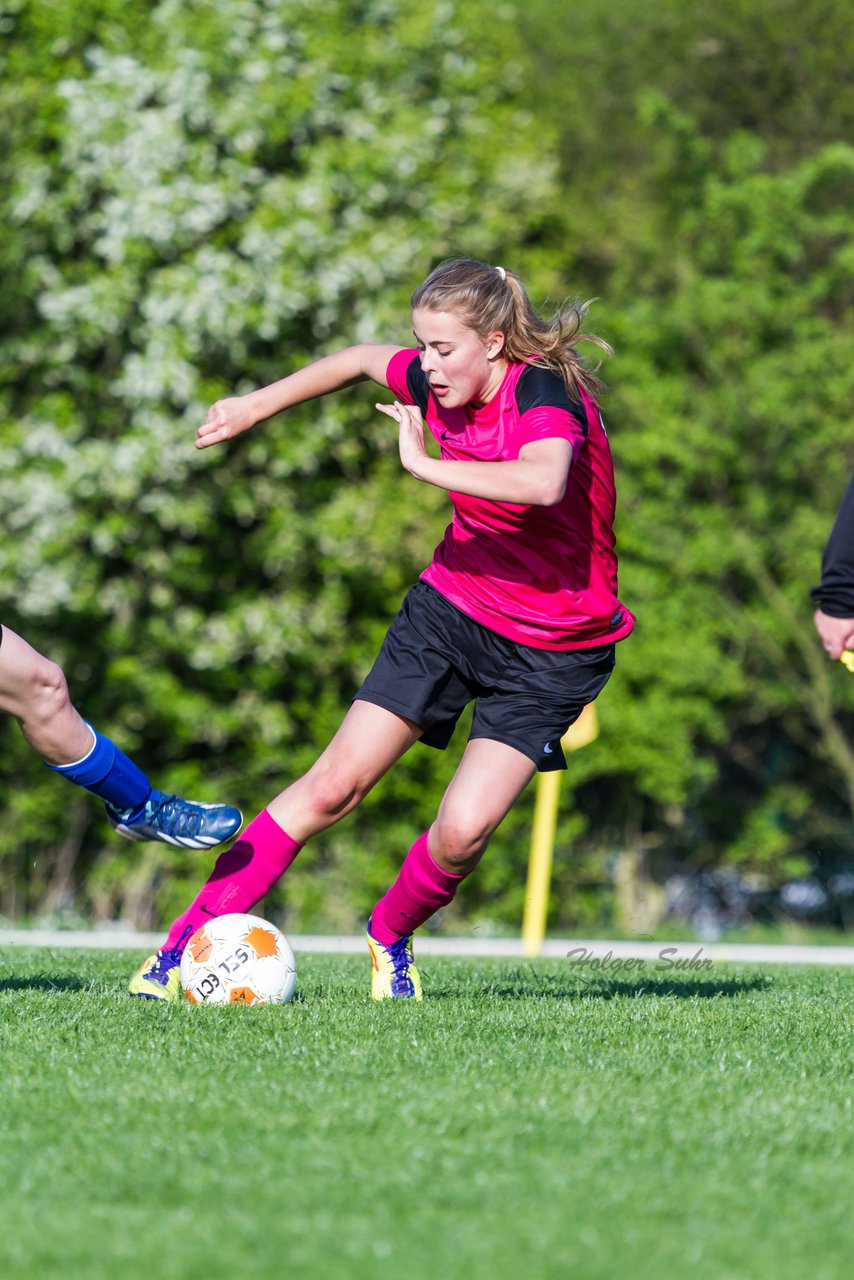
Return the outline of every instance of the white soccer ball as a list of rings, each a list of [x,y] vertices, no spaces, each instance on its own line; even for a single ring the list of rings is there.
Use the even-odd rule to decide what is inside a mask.
[[[296,960],[288,941],[277,927],[262,918],[249,914],[235,913],[212,919],[192,934],[181,959],[180,972],[181,985],[188,999],[195,1004],[285,1004],[293,997],[296,981]]]

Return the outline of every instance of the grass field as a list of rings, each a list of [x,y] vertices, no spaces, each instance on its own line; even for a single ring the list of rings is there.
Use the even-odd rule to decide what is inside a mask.
[[[351,956],[301,956],[297,999],[284,1009],[208,1009],[130,1001],[122,988],[139,955],[15,949],[0,955],[0,1059],[2,1067],[0,1274],[7,1280],[61,1276],[66,1280],[203,1280],[358,1280],[390,1275],[416,1280],[535,1278],[697,1280],[757,1277],[831,1280],[852,1274],[851,1206],[854,1201],[850,1044],[854,983],[847,971],[718,967],[702,973],[644,970],[617,977],[586,972],[561,961],[531,963],[435,959],[422,963],[427,997],[422,1005],[374,1005],[365,995],[366,960]]]

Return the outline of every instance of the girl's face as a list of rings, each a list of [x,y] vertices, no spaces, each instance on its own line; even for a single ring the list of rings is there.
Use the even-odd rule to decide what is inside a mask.
[[[413,311],[413,329],[420,354],[421,367],[439,404],[446,408],[460,407],[471,403],[482,404],[490,400],[500,386],[507,368],[507,361],[503,354],[504,334],[500,332],[490,334],[484,339],[452,313],[419,308]]]

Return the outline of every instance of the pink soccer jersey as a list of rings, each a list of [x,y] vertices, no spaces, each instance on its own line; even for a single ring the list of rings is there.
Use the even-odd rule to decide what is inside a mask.
[[[387,366],[388,385],[400,402],[418,405],[445,458],[474,461],[516,460],[522,447],[535,440],[558,437],[572,443],[573,454],[565,497],[551,507],[502,503],[451,492],[454,516],[422,577],[461,611],[488,628],[519,643],[541,649],[566,650],[591,647],[622,639],[630,633],[636,619],[617,597],[617,563],[613,530],[615,491],[610,448],[597,405],[579,388],[580,402],[570,401],[562,379],[538,364],[511,363],[496,395],[486,405],[444,409],[432,396],[416,350],[398,351]]]

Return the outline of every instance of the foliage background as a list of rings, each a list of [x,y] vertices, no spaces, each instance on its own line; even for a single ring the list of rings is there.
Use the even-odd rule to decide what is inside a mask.
[[[487,5],[483,0],[161,0],[0,0],[0,204],[5,234],[0,246],[0,617],[64,667],[83,714],[122,744],[163,787],[256,810],[310,762],[334,730],[408,585],[427,561],[446,521],[446,498],[401,474],[393,438],[363,387],[294,411],[215,454],[192,449],[196,426],[213,398],[271,381],[323,352],[360,340],[408,341],[408,292],[442,258],[460,253],[514,266],[545,309],[566,295],[598,296],[591,323],[616,349],[605,408],[618,471],[622,595],[641,619],[600,702],[601,738],[573,759],[559,831],[551,926],[651,925],[665,910],[663,883],[672,872],[729,868],[760,889],[851,866],[854,766],[850,740],[854,685],[821,657],[812,629],[809,590],[851,463],[854,147],[854,35],[841,0],[717,0],[711,5],[592,0],[563,21],[544,0]],[[0,727],[0,910],[10,918],[47,912],[155,926],[182,905],[200,873],[198,856],[116,843],[96,806],[49,775],[9,720]],[[268,905],[291,928],[354,929],[431,816],[461,750],[462,732],[446,755],[415,748],[349,821],[315,842]],[[510,816],[444,925],[513,928],[521,915],[532,794]]]

